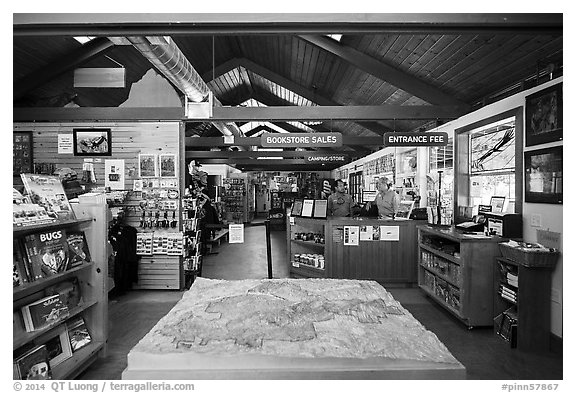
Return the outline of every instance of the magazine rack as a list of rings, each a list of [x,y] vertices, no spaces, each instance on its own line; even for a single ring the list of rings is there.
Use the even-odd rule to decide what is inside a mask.
[[[108,318],[107,283],[108,267],[107,226],[109,211],[105,204],[72,204],[76,218],[73,222],[53,223],[45,226],[37,226],[15,230],[13,236],[15,240],[32,233],[61,228],[71,228],[84,232],[92,261],[50,276],[22,284],[13,288],[13,350],[16,357],[26,347],[33,348],[42,344],[48,338],[53,336],[68,337],[64,333],[67,323],[79,317],[83,318],[91,338],[88,344],[60,359],[57,365],[51,367],[52,379],[62,380],[74,378],[87,368],[98,357],[106,357],[108,330]],[[26,333],[21,311],[22,307],[44,297],[46,289],[77,277],[82,299],[79,304],[41,329]]]

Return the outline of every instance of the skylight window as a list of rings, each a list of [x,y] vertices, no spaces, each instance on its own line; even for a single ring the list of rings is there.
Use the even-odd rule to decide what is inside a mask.
[[[339,42],[341,41],[342,35],[343,34],[331,34],[327,35],[327,36]]]
[[[84,44],[94,39],[96,37],[82,36],[77,36],[73,37],[75,40],[82,44]]]

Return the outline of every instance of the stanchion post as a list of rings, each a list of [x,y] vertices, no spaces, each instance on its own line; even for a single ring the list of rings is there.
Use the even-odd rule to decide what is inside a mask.
[[[273,278],[272,267],[271,243],[270,232],[270,220],[265,220],[266,236],[267,255],[268,273],[268,278],[271,279]]]

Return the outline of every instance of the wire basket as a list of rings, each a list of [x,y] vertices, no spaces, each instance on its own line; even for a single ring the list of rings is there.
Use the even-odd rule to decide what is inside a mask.
[[[504,257],[526,267],[535,267],[554,268],[559,256],[559,252],[555,251],[532,249],[527,249],[519,247],[513,247],[505,243],[499,243],[500,249]]]

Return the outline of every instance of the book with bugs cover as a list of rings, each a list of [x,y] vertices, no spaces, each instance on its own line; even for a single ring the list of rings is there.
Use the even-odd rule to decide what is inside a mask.
[[[31,281],[38,280],[61,272],[67,270],[68,266],[68,246],[65,229],[58,229],[57,230],[35,233],[25,236],[24,241],[24,246],[28,258],[30,275]]]

